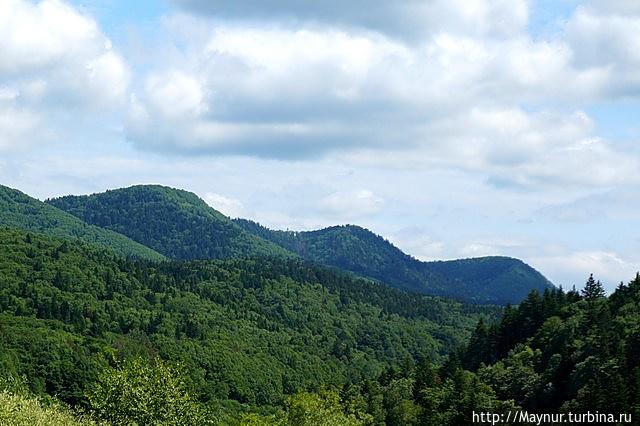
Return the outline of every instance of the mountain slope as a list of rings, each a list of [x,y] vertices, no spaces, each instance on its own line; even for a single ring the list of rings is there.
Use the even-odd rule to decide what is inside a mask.
[[[351,225],[332,227],[310,232],[273,231],[249,220],[238,219],[234,221],[246,230],[282,246],[308,260],[336,267],[379,280],[389,285],[407,290],[447,297],[451,297],[471,302],[503,304],[518,303],[533,289],[542,291],[547,288],[552,288],[552,284],[539,272],[517,259],[502,257],[492,257],[436,262],[422,262],[404,253],[385,239],[363,228]]]
[[[120,234],[85,223],[74,216],[55,207],[28,196],[20,191],[0,185],[0,226],[37,232],[56,237],[78,239],[110,248],[120,255],[129,255],[158,260],[164,257],[158,253]]]
[[[228,218],[209,206],[194,194],[186,191],[155,185],[140,185],[87,196],[67,196],[47,201],[53,205],[91,224],[118,232],[167,256],[176,259],[219,259],[268,255],[292,255],[283,248],[247,232],[235,224]]]
[[[88,196],[68,196],[48,201],[53,205],[89,223],[115,231],[174,259],[221,259],[270,255],[298,255],[307,260],[348,271],[377,280],[396,288],[479,303],[499,304],[518,303],[533,289],[543,290],[552,286],[540,273],[517,259],[497,257],[441,262],[421,262],[406,254],[378,235],[357,226],[337,226],[309,232],[272,231],[253,222],[240,219],[233,221],[209,206],[193,193],[166,187],[147,185],[109,191]]]
[[[473,306],[417,294],[410,294],[325,268],[306,265],[300,258],[265,258],[250,260],[155,262],[120,258],[81,242],[74,244],[17,230],[0,230],[0,345],[0,377],[27,377],[32,392],[55,394],[66,402],[80,404],[99,373],[116,356],[120,359],[142,355],[182,363],[196,394],[208,402],[224,400],[263,405],[282,404],[285,395],[301,390],[376,378],[391,365],[400,365],[407,359],[438,359],[467,338],[479,318],[497,318],[498,308]]]

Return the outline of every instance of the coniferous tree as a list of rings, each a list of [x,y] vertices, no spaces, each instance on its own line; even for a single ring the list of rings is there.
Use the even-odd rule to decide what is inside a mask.
[[[599,280],[597,281],[594,279],[593,274],[591,274],[585,285],[585,286],[581,292],[584,299],[588,301],[592,301],[600,299],[605,296],[605,292],[603,287]]]

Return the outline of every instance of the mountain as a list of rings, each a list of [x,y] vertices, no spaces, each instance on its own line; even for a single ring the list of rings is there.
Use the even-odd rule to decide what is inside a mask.
[[[56,239],[16,229],[0,229],[0,419],[2,424],[32,424],[36,419],[47,424],[116,424],[333,425],[460,425],[473,423],[473,413],[491,413],[501,418],[516,418],[520,423],[534,424],[550,414],[572,412],[577,424],[605,423],[632,424],[631,418],[640,415],[640,308],[640,275],[607,298],[601,284],[590,277],[583,290],[532,292],[516,307],[499,308],[470,305],[398,290],[331,269],[309,265],[296,258],[274,258],[161,262],[123,257],[79,240]],[[462,276],[467,265],[459,264]]]
[[[372,278],[401,289],[463,300],[468,302],[492,304],[517,304],[534,288],[542,292],[548,288],[553,288],[552,284],[540,273],[520,260],[506,257],[491,257],[435,262],[422,262],[406,254],[385,239],[364,228],[351,225],[330,227],[322,230],[305,232],[283,231],[274,231],[248,220],[236,219],[237,224],[250,232],[275,243],[295,253],[308,260],[350,271],[360,275]]]
[[[239,219],[233,221],[211,207],[196,195],[186,191],[155,185],[140,185],[87,196],[65,196],[47,202],[89,223],[120,233],[169,257],[176,259],[222,259],[271,255],[290,256],[296,254],[309,261],[345,270],[405,290],[446,297],[451,297],[474,303],[497,304],[519,303],[530,290],[552,288],[552,284],[537,271],[519,260],[505,257],[491,257],[440,262],[421,262],[403,252],[381,237],[363,228],[351,225],[330,227],[322,230],[307,232],[273,231],[251,221]]]
[[[209,206],[201,199],[194,194],[186,191],[155,185],[140,185],[87,196],[67,196],[47,201],[52,205],[65,211],[88,223],[120,233],[171,258],[184,260],[201,259],[218,259],[272,255],[291,256],[286,250],[246,231],[234,223],[227,217]]]
[[[71,238],[78,239],[110,248],[119,254],[127,256],[134,256],[158,260],[164,258],[159,253],[118,233],[85,223],[74,216],[55,207],[28,196],[20,191],[0,185],[0,227],[14,228],[37,232],[56,237]]]
[[[56,239],[18,230],[0,229],[0,278],[0,378],[25,376],[32,393],[54,395],[70,404],[85,404],[87,393],[111,363],[143,357],[152,359],[158,356],[169,363],[182,365],[186,375],[184,382],[202,402],[266,406],[283,404],[285,397],[300,391],[376,379],[391,367],[421,359],[438,360],[467,339],[480,317],[486,320],[499,316],[499,308],[475,306],[401,291],[323,267],[308,265],[296,258],[274,258],[161,262],[124,258],[82,242]]]

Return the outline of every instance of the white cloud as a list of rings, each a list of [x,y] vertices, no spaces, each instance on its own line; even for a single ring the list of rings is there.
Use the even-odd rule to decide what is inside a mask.
[[[320,200],[319,207],[327,213],[341,220],[348,220],[361,218],[374,215],[380,211],[384,204],[384,200],[369,190],[364,189],[362,190],[343,192],[336,192],[329,195]]]
[[[629,14],[640,14],[640,3],[635,0],[591,0],[586,3],[599,11],[607,13],[615,13],[628,15]]]
[[[24,111],[9,107],[3,107],[0,101],[0,152],[16,148],[16,142],[21,140],[19,148],[25,148],[28,144],[29,137],[40,125],[41,118],[29,111]]]
[[[640,159],[628,151],[617,147],[615,143],[597,137],[592,120],[582,110],[567,114],[550,111],[532,113],[519,109],[492,109],[474,108],[461,114],[443,118],[423,127],[422,141],[411,149],[383,155],[375,150],[362,150],[347,156],[354,164],[383,166],[396,163],[406,168],[416,169],[436,167],[446,169],[463,170],[495,186],[504,188],[546,191],[555,187],[564,187],[564,197],[588,187],[592,191],[617,185],[632,185],[640,182]]]
[[[37,4],[22,0],[4,0],[0,5],[0,44],[3,54],[0,58],[0,72],[17,74],[28,73],[58,65],[61,61],[79,54],[83,56],[93,51],[95,44],[100,43],[100,35],[95,22],[80,15],[72,8],[59,1],[53,0],[43,1]]]
[[[243,217],[246,213],[243,203],[239,200],[232,198],[227,197],[213,192],[209,192],[205,194],[204,199],[207,204],[213,208],[232,218]]]
[[[100,111],[123,105],[127,98],[129,75],[127,66],[93,19],[80,13],[72,7],[60,0],[45,0],[35,3],[23,0],[5,0],[0,3],[0,78],[3,82],[0,104],[3,120],[0,124],[4,148],[16,147],[41,139],[41,135],[60,125],[62,119],[58,112],[64,115],[73,111],[75,121],[87,110]]]
[[[569,115],[544,112],[533,114],[511,109],[507,110],[473,110],[467,115],[438,130],[438,136],[455,142],[450,147],[466,154],[464,163],[479,171],[488,170],[491,178],[524,186],[569,184],[601,186],[638,181],[640,177],[638,159],[616,149],[614,145],[595,136],[593,122],[582,110]]]
[[[425,35],[451,29],[468,34],[498,36],[510,35],[522,31],[526,26],[528,15],[528,0],[407,0],[403,1],[367,0],[338,1],[282,0],[268,2],[257,0],[235,0],[233,4],[220,0],[173,0],[173,2],[193,12],[227,19],[286,22],[298,26],[319,24],[348,28],[353,27],[371,30],[400,37],[411,38],[424,37]]]
[[[310,159],[334,152],[350,152],[371,149],[388,162],[397,157],[436,159],[442,165],[486,171],[487,179],[512,181],[520,185],[533,185],[560,177],[565,181],[602,185],[614,184],[626,173],[635,174],[636,161],[616,150],[615,145],[598,137],[590,119],[574,105],[615,95],[611,88],[617,85],[618,70],[605,63],[586,64],[576,59],[574,39],[534,40],[523,31],[506,34],[467,33],[453,24],[412,44],[379,33],[355,31],[328,25],[316,26],[275,25],[217,22],[214,27],[210,21],[182,16],[176,19],[186,27],[197,27],[199,36],[183,50],[183,56],[167,67],[160,66],[148,75],[143,90],[137,91],[131,105],[127,136],[139,147],[162,152],[193,154],[236,154],[285,159]],[[469,7],[477,13],[504,6],[503,2],[476,1]],[[594,173],[580,171],[578,162],[596,159],[601,167]],[[454,7],[456,15],[464,15],[466,9]]]
[[[562,284],[566,290],[575,284],[578,289],[582,288],[589,274],[593,273],[595,278],[601,280],[610,293],[621,281],[627,282],[633,279],[639,268],[639,264],[631,262],[618,253],[611,251],[595,251],[578,251],[551,256],[542,256],[532,259],[557,285]],[[575,276],[584,275],[584,281],[575,282]]]
[[[572,49],[574,63],[581,68],[596,68],[609,75],[601,88],[600,96],[605,98],[636,97],[640,96],[640,77],[637,72],[640,61],[640,7],[636,1],[632,7],[631,2],[597,2],[597,8],[582,6],[578,7],[567,23],[565,29],[566,37]]]
[[[173,72],[171,71],[163,75],[153,75],[148,78],[145,91],[149,96],[149,103],[151,107],[155,109],[163,116],[169,118],[176,117],[180,117],[186,114],[192,114],[197,115],[206,111],[206,107],[203,104],[203,90],[199,82],[194,78],[178,71]]]

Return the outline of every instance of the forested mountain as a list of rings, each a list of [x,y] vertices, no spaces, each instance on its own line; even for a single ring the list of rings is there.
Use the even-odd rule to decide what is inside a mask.
[[[509,425],[528,424],[637,424],[640,413],[640,274],[627,285],[622,285],[607,299],[601,284],[591,276],[581,291],[546,290],[542,295],[535,290],[517,307],[507,307],[500,321],[494,322],[479,321],[467,345],[453,352],[444,364],[437,366],[426,360],[406,369],[390,369],[377,380],[350,385],[342,390],[340,402],[345,413],[360,413],[361,424],[440,426],[457,426],[477,423]],[[268,425],[291,425],[275,416],[260,416],[255,424]],[[473,414],[488,413],[495,417],[473,418]]]
[[[254,222],[237,218],[235,222],[246,230],[275,243],[295,253],[308,260],[336,267],[378,280],[392,286],[406,290],[460,299],[468,302],[502,304],[519,303],[533,288],[541,292],[553,286],[543,275],[520,260],[504,257],[489,257],[448,261],[422,262],[404,253],[388,241],[366,229],[354,225],[336,226],[316,231],[302,232],[270,230]]]
[[[1,229],[0,246],[0,423],[28,425],[36,418],[47,424],[120,424],[323,425],[459,425],[472,423],[472,413],[488,412],[519,419],[505,424],[536,424],[535,413],[559,413],[616,415],[609,423],[625,424],[618,415],[640,416],[640,275],[607,298],[601,285],[591,277],[582,291],[545,290],[543,294],[533,291],[518,307],[507,307],[501,316],[497,308],[468,305],[401,291],[292,258],[274,258],[161,262],[123,257],[84,242],[51,238],[19,230]],[[82,416],[59,404],[58,400],[86,409]]]
[[[28,196],[20,191],[0,185],[0,226],[9,227],[43,233],[54,237],[73,238],[111,248],[117,253],[127,256],[131,255],[151,259],[160,259],[164,257],[153,250],[122,235],[96,226],[89,225],[76,217],[50,205]]]
[[[541,291],[552,286],[540,273],[517,259],[501,257],[492,257],[440,262],[421,262],[406,254],[381,237],[365,229],[355,226],[337,226],[309,232],[273,231],[247,220],[239,219],[233,221],[209,206],[193,193],[161,186],[143,185],[86,196],[65,196],[47,202],[89,223],[120,233],[169,257],[176,259],[219,259],[273,255],[290,256],[294,253],[310,261],[338,268],[377,280],[396,288],[477,303],[494,304],[519,303],[533,288]]]
[[[161,262],[121,257],[83,242],[55,239],[18,230],[1,229],[0,238],[0,377],[25,377],[31,394],[52,395],[76,406],[85,406],[104,414],[104,419],[115,421],[111,409],[123,409],[126,404],[146,403],[144,398],[110,405],[107,399],[145,386],[155,399],[174,386],[189,391],[195,404],[213,412],[225,425],[246,409],[272,411],[297,391],[340,388],[347,384],[375,380],[391,368],[409,369],[419,359],[438,362],[448,351],[464,342],[479,318],[496,318],[498,308],[469,305],[401,291],[323,267],[309,266],[299,259],[277,257],[248,260]],[[170,369],[154,368],[143,374],[147,362],[179,364],[184,379],[174,379]],[[300,394],[298,404],[311,404],[320,396]],[[144,381],[156,374],[161,387]]]
[[[87,196],[69,196],[48,200],[49,203],[75,216],[88,223],[118,232],[171,258],[184,260],[203,259],[220,259],[269,255],[277,255],[290,256],[288,252],[281,247],[245,231],[194,194],[186,191],[155,185],[140,185]]]

